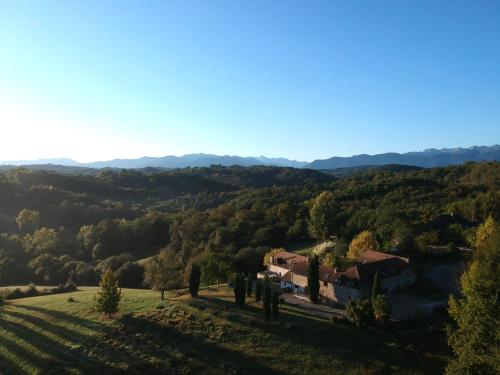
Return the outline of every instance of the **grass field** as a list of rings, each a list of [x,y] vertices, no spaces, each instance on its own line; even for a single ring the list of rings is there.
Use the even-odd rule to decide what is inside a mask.
[[[78,292],[20,299],[10,302],[0,310],[0,374],[63,373],[95,373],[236,374],[423,374],[441,373],[446,363],[442,358],[425,354],[411,354],[402,347],[393,336],[374,330],[314,318],[297,308],[282,308],[279,323],[264,322],[260,306],[252,302],[243,309],[237,308],[232,301],[232,291],[223,286],[203,289],[196,299],[182,293],[168,294],[168,300],[161,302],[158,292],[124,289],[120,315],[112,320],[105,320],[90,308],[95,288],[81,288]],[[67,302],[71,296],[76,302]]]

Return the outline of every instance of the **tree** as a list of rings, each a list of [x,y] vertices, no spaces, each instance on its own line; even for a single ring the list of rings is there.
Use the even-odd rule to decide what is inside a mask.
[[[375,237],[373,233],[369,231],[364,231],[359,234],[351,241],[347,255],[347,258],[354,260],[358,259],[361,254],[368,250],[376,250],[378,247]]]
[[[276,291],[275,290],[272,294],[272,315],[274,320],[277,321],[278,321],[279,315],[279,299],[280,293]]]
[[[247,297],[251,297],[252,293],[254,278],[255,277],[251,274],[249,274],[246,281],[246,291]]]
[[[40,213],[37,211],[24,208],[24,209],[20,211],[16,218],[16,222],[21,233],[26,233],[31,232],[35,230],[38,226],[40,221]]]
[[[133,262],[126,262],[121,266],[120,266],[116,272],[116,276],[118,280],[120,285],[125,288],[139,288],[142,286],[144,274],[144,268],[137,263]]]
[[[310,210],[309,229],[313,237],[322,240],[326,240],[338,230],[338,223],[337,216],[340,209],[339,205],[336,202],[332,193],[330,192],[321,192],[313,201]]]
[[[235,277],[234,284],[234,288],[235,302],[238,306],[243,307],[245,306],[245,302],[246,282],[245,277],[241,274],[237,274]]]
[[[94,305],[97,311],[109,316],[117,312],[121,298],[121,290],[118,285],[118,282],[112,271],[109,268],[104,274],[99,284],[100,289],[99,289],[94,297]]]
[[[256,280],[256,284],[255,299],[256,302],[260,302],[262,297],[262,288],[263,290],[262,281],[260,280]]]
[[[312,255],[309,259],[307,279],[308,281],[308,287],[309,295],[311,302],[315,304],[318,303],[319,297],[320,282],[319,277],[319,261],[317,255]]]
[[[477,228],[475,235],[475,239],[474,244],[477,249],[481,249],[487,246],[488,242],[492,240],[498,230],[497,225],[495,221],[491,215]]]
[[[191,294],[192,297],[196,297],[198,294],[200,284],[200,280],[201,272],[199,265],[197,263],[193,263],[191,267],[191,271],[189,281],[189,290]]]
[[[199,263],[201,268],[201,279],[205,285],[218,284],[225,282],[229,280],[232,273],[229,259],[226,257],[216,253],[210,253],[201,258]]]
[[[451,297],[449,303],[449,314],[455,322],[455,326],[449,330],[449,343],[457,357],[448,364],[446,374],[500,374],[500,327],[497,320],[500,315],[500,301],[498,291],[500,283],[500,228],[496,226],[493,237],[480,243],[480,247],[474,254],[473,259],[468,269],[461,277],[461,287],[462,297],[458,299]]]
[[[376,297],[372,299],[373,312],[375,320],[381,324],[386,324],[390,319],[392,308],[389,300],[387,296],[383,295],[376,295]]]
[[[373,281],[372,292],[372,303],[376,297],[381,294],[381,283],[379,274],[378,269],[375,273]]]
[[[263,286],[263,308],[264,316],[266,321],[270,321],[271,317],[271,310],[272,292],[269,280],[267,279],[266,279]]]
[[[153,289],[161,291],[161,300],[164,300],[164,291],[181,287],[180,263],[176,254],[171,250],[162,250],[160,254],[154,257],[146,264],[144,278],[146,284]]]

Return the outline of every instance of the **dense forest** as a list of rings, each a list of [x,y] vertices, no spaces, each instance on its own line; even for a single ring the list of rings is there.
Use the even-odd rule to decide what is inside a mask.
[[[168,171],[102,170],[95,174],[66,174],[49,171],[16,168],[0,172],[0,285],[11,285],[32,282],[50,285],[64,284],[69,280],[79,285],[95,285],[105,270],[112,268],[123,287],[141,287],[144,270],[150,258],[161,251],[169,253],[176,279],[174,284],[185,285],[185,275],[194,260],[202,267],[202,283],[224,282],[235,272],[256,272],[261,268],[263,255],[272,248],[293,246],[298,243],[312,243],[333,239],[344,254],[351,239],[364,230],[372,230],[380,249],[388,251],[396,248],[413,256],[429,252],[430,245],[441,245],[451,249],[460,246],[470,246],[476,227],[489,216],[500,219],[500,162],[488,162],[429,169],[395,166],[355,169],[351,173],[261,166],[188,168]]]

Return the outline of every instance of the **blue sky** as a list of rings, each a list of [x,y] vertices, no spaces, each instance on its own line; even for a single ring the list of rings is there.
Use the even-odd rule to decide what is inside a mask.
[[[500,1],[255,1],[162,1],[50,1],[0,0],[0,127],[3,134],[0,160],[66,156],[82,161],[204,152],[222,154],[281,156],[303,160],[368,153],[417,151],[424,148],[500,144]]]

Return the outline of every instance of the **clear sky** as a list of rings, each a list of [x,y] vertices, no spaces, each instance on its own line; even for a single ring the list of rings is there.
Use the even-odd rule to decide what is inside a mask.
[[[86,161],[128,157],[174,155],[203,152],[221,154],[281,156],[302,160],[367,153],[418,151],[426,148],[500,144],[500,1],[423,1],[376,1],[208,0],[104,1],[0,0],[0,161],[64,156]]]

